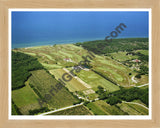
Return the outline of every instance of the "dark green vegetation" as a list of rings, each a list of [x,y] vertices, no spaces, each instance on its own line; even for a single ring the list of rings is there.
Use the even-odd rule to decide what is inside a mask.
[[[31,75],[30,71],[41,69],[43,69],[42,65],[38,62],[36,58],[26,54],[18,52],[13,52],[12,50],[12,90],[21,88],[21,87],[25,86],[25,82],[29,77]]]
[[[19,110],[19,109],[13,101],[12,102],[12,115],[22,115],[22,114]]]
[[[140,70],[136,72],[138,72],[138,73],[135,77],[139,79],[141,78],[141,75],[148,75],[149,70],[147,66],[140,66]]]
[[[100,41],[92,41],[74,44],[56,45],[14,49],[12,55],[13,63],[12,65],[14,72],[12,70],[12,79],[14,78],[12,85],[12,100],[14,101],[12,107],[12,114],[34,115],[35,115],[49,111],[57,110],[62,108],[75,105],[84,102],[84,105],[79,106],[52,113],[51,115],[127,115],[148,115],[148,77],[149,73],[148,60],[148,38],[136,38],[126,39],[115,39],[110,43],[102,40]],[[82,56],[90,55],[87,50],[89,50],[95,57],[87,64],[82,64],[81,71],[79,72],[73,71],[74,75],[71,81],[67,82],[63,81],[65,85],[60,83],[59,78],[62,79],[62,75],[72,70],[74,66],[78,66],[78,62],[83,61]]]
[[[46,107],[43,107],[39,109],[29,110],[29,115],[37,115],[35,114],[46,112],[50,110]]]
[[[144,50],[148,50],[148,38],[126,38],[124,39],[113,39],[112,42],[108,42],[104,40],[88,41],[89,42],[80,43],[76,43],[77,46],[81,46],[80,45],[86,49],[93,52],[97,54],[103,54],[116,52],[121,51],[130,51],[143,49]]]
[[[141,51],[136,51],[138,52],[130,51],[132,52],[127,52],[126,55],[132,54],[130,55],[134,56],[138,56],[138,59],[144,62],[148,62],[149,59],[148,54],[145,54]],[[145,51],[144,49],[143,51]]]
[[[49,114],[47,115],[92,115],[92,111],[91,113],[85,106],[81,105],[82,106],[78,106],[64,110],[56,112]]]
[[[121,103],[123,101],[125,101],[130,102],[134,100],[138,100],[138,99],[142,101],[142,102],[148,106],[149,101],[148,96],[148,88],[144,89],[138,88],[137,87],[127,88],[121,87],[120,90],[110,93],[109,93],[105,91],[104,91],[103,87],[99,87],[99,90],[95,92],[99,94],[99,98],[104,100],[105,98],[106,100],[106,102],[111,105],[116,105],[114,104]]]

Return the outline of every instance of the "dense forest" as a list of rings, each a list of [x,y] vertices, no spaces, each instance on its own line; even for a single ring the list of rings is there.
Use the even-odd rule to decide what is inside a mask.
[[[12,90],[21,88],[21,87],[25,86],[25,82],[31,74],[30,71],[41,69],[43,69],[43,66],[38,62],[37,58],[35,58],[31,56],[20,52],[16,52],[12,51]]]
[[[148,106],[149,101],[147,100],[149,100],[148,97],[148,88],[144,89],[139,88],[135,87],[129,88],[120,87],[120,90],[110,93],[106,92],[103,87],[99,86],[98,88],[99,90],[95,92],[99,94],[99,98],[104,100],[105,98],[107,102],[107,103],[111,105],[118,104],[116,103],[121,103],[123,101],[131,102],[131,101],[139,99],[140,100],[145,104]]]
[[[130,51],[143,49],[144,50],[148,50],[148,38],[127,38],[123,39],[113,39],[112,42],[108,42],[104,40],[88,41],[89,42],[77,43],[74,45],[81,46],[84,48],[97,54],[105,54],[115,52],[121,51],[125,51],[129,52]]]

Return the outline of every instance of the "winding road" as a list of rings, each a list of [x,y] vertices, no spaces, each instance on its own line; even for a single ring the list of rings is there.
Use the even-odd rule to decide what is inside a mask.
[[[131,78],[134,83],[138,83],[137,82],[134,78],[134,76]]]
[[[141,87],[149,85],[149,83],[148,83],[146,84],[145,84],[137,86],[135,87]]]

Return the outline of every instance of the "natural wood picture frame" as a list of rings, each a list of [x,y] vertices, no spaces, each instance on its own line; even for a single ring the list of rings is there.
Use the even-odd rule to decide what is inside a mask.
[[[0,102],[1,100],[0,109],[0,127],[4,128],[17,127],[15,128],[28,127],[66,127],[77,127],[75,128],[82,127],[121,127],[119,128],[128,127],[139,127],[152,128],[150,127],[156,128],[160,127],[160,118],[159,120],[160,112],[160,92],[159,83],[160,85],[159,74],[159,54],[160,54],[158,49],[160,38],[159,36],[160,32],[159,30],[160,26],[160,17],[159,19],[160,11],[160,0],[150,0],[134,1],[122,0],[108,1],[110,0],[98,1],[90,0],[86,1],[76,0],[70,1],[60,0],[62,1],[55,0],[51,1],[37,0],[36,1],[30,0],[29,1],[23,0],[1,0],[0,3],[0,60],[0,83],[1,87],[0,92]],[[151,29],[152,35],[152,91],[152,120],[8,120],[8,113],[9,109],[8,104],[8,92],[9,68],[8,58],[9,56],[8,49],[9,51],[9,32],[8,27],[9,29],[8,19],[9,21],[8,10],[11,8],[151,8],[152,10],[152,31]]]

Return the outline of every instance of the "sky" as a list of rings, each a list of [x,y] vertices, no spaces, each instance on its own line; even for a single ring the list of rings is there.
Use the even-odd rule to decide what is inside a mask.
[[[32,12],[34,11],[29,12],[21,11],[22,12],[13,11],[12,14],[12,44],[26,43],[43,42],[58,40],[68,40],[85,39],[89,38],[92,39],[97,38],[101,38],[103,39],[111,33],[120,23],[124,23],[127,27],[118,36],[118,38],[123,37],[148,37],[149,31],[148,33],[149,25],[149,16],[148,12],[144,11],[145,12],[119,12],[121,11],[113,12],[109,11],[111,12],[104,11],[98,12],[94,11],[74,12],[61,11],[61,12],[57,11],[47,12]]]

